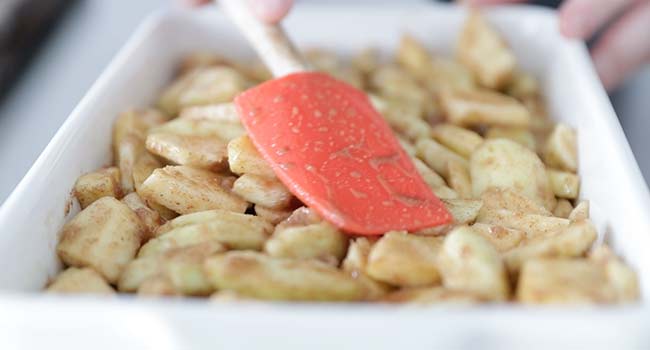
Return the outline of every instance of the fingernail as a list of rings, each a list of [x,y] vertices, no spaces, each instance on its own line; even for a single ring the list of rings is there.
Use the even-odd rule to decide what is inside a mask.
[[[173,4],[177,4],[183,6],[187,6],[192,7],[197,6],[201,4],[201,1],[197,0],[182,0],[180,1],[174,1]]]
[[[292,1],[288,0],[249,0],[249,3],[252,7],[254,13],[265,21],[269,23],[275,23],[281,20],[287,13],[292,5]]]

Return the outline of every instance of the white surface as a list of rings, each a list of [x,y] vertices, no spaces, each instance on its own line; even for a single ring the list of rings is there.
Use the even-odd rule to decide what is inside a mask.
[[[128,106],[148,104],[168,77],[174,64],[185,52],[208,48],[237,57],[251,53],[230,24],[214,14],[178,14],[149,21],[112,64],[72,114],[0,212],[0,265],[9,267],[0,276],[0,337],[17,349],[23,344],[42,347],[66,339],[76,346],[95,340],[100,348],[150,347],[160,349],[212,344],[236,348],[255,346],[294,348],[318,340],[321,348],[369,347],[384,348],[400,346],[457,348],[554,347],[578,343],[594,348],[647,348],[650,344],[646,330],[650,287],[649,222],[650,198],[606,96],[598,84],[583,45],[566,41],[557,34],[555,19],[547,11],[518,9],[492,13],[493,22],[500,28],[511,28],[506,32],[524,68],[540,76],[554,116],[579,127],[580,169],[584,179],[582,194],[593,201],[594,219],[615,246],[640,273],[643,293],[642,305],[596,309],[546,310],[501,306],[466,309],[416,308],[398,309],[376,306],[356,306],[272,305],[266,304],[206,306],[204,302],[141,302],[120,300],[104,301],[53,298],[36,293],[58,267],[54,251],[58,231],[66,218],[64,208],[75,179],[80,174],[105,164],[109,156],[110,128],[115,114]],[[462,19],[460,12],[450,8],[418,7],[374,7],[350,11],[333,8],[300,8],[287,23],[299,44],[325,46],[347,51],[371,44],[388,49],[394,46],[404,29],[424,39],[438,50],[449,50]],[[334,22],[338,24],[327,31],[317,29]],[[355,13],[366,12],[362,22]]]
[[[526,309],[483,307],[477,310],[450,307],[406,308],[384,306],[314,305],[297,307],[284,304],[268,305],[250,304],[218,305],[199,302],[155,302],[143,300],[116,300],[100,302],[92,299],[76,300],[49,297],[36,300],[29,298],[14,300],[9,303],[0,300],[0,310],[13,318],[0,318],[0,344],[3,350],[28,349],[138,350],[199,349],[251,349],[288,350],[292,349],[327,350],[445,350],[566,349],[647,350],[650,339],[647,329],[649,318],[638,310],[596,310]]]

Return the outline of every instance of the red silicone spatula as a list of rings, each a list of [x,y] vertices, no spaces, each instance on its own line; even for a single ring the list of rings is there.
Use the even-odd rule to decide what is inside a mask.
[[[220,0],[220,4],[248,39],[276,78],[243,92],[234,100],[242,121],[258,151],[271,165],[278,178],[301,200],[327,220],[348,233],[371,235],[384,233],[391,230],[416,230],[448,223],[453,219],[444,206],[419,175],[410,159],[400,145],[387,124],[362,91],[322,73],[309,72],[280,26],[264,24],[250,13],[246,0]]]

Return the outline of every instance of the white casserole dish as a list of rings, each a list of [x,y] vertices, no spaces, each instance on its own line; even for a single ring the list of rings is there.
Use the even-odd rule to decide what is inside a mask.
[[[148,106],[171,76],[175,65],[184,54],[199,50],[214,51],[233,58],[253,55],[232,24],[214,10],[157,13],[146,20],[80,103],[0,210],[0,291],[0,349],[61,346],[72,347],[90,344],[95,348],[194,348],[210,344],[233,348],[282,346],[294,349],[318,340],[318,348],[347,347],[364,348],[415,347],[422,348],[561,347],[573,345],[626,348],[650,348],[650,335],[646,334],[650,296],[650,221],[650,195],[606,95],[595,75],[584,44],[564,40],[558,32],[554,12],[532,7],[510,7],[490,11],[489,18],[507,36],[523,68],[540,78],[553,116],[578,128],[582,196],[592,202],[592,216],[604,237],[636,270],[641,278],[642,302],[633,306],[600,308],[538,309],[510,306],[493,306],[462,309],[434,307],[397,309],[384,306],[283,304],[210,305],[202,301],[146,301],[118,298],[113,300],[53,297],[38,292],[60,267],[54,252],[60,227],[79,210],[76,204],[69,209],[71,188],[79,175],[109,163],[111,126],[117,114],[130,106]],[[320,46],[347,52],[370,46],[393,50],[403,32],[410,32],[439,52],[450,53],[464,15],[460,8],[439,5],[305,6],[297,7],[286,23],[294,39],[303,47]]]

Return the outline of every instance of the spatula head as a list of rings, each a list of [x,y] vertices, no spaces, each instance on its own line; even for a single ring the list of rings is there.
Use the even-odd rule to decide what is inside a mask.
[[[242,93],[235,100],[242,121],[258,151],[271,165],[277,176],[297,197],[327,220],[346,232],[367,235],[382,234],[391,230],[415,230],[449,223],[453,218],[419,175],[409,157],[401,147],[387,123],[373,107],[365,94],[353,87],[322,73],[305,72],[290,75],[266,82]]]

